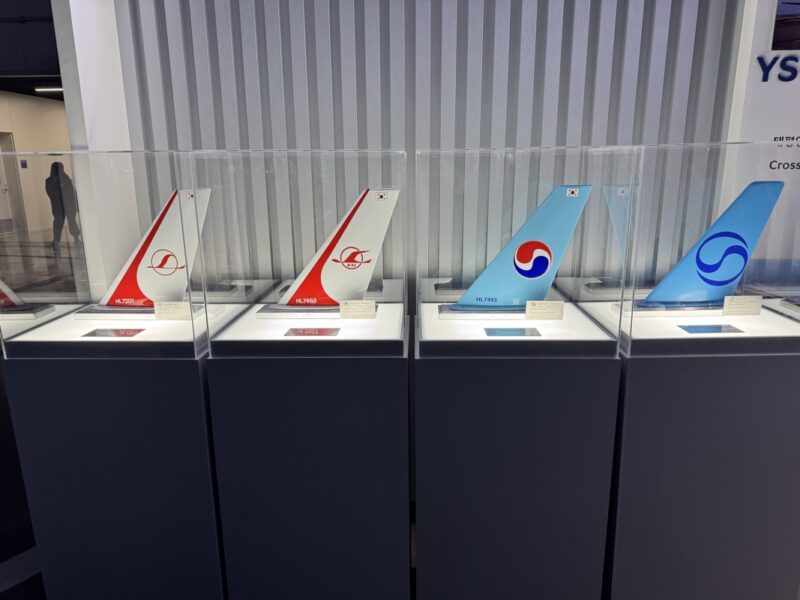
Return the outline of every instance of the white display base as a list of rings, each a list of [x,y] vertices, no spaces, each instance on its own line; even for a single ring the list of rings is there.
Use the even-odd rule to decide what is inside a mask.
[[[623,318],[630,320],[633,314],[637,319],[661,318],[665,317],[696,318],[723,316],[723,307],[716,308],[696,307],[666,308],[657,307],[649,308],[635,308],[631,312],[630,302],[626,302],[623,312]],[[618,314],[620,311],[620,302],[617,301],[612,303],[614,309]]]
[[[82,299],[80,294],[73,291],[69,292],[43,292],[23,293],[19,294],[23,302],[35,304],[73,305],[82,305],[89,301],[87,296]]]
[[[108,342],[118,343],[163,342],[191,342],[206,330],[206,311],[202,310],[195,313],[192,320],[160,320],[150,316],[138,319],[125,317],[114,319],[104,315],[99,318],[75,318],[75,314],[68,314],[86,305],[58,305],[56,309],[61,318],[53,319],[41,325],[15,336],[12,341],[27,342],[74,342],[85,343]],[[239,305],[210,305],[208,309],[208,325],[223,323],[235,314],[231,309]],[[130,337],[86,337],[91,331],[98,330],[130,330],[141,329],[142,331]],[[6,330],[5,324],[2,330],[5,336]]]
[[[55,305],[51,304],[43,304],[37,305],[34,304],[30,305],[25,305],[26,309],[23,311],[16,311],[0,309],[0,320],[9,321],[17,320],[28,321],[37,320],[55,311]],[[33,307],[37,308],[28,310],[28,306]]]
[[[525,307],[523,306],[518,310],[497,311],[483,310],[447,310],[447,308],[453,304],[448,303],[446,304],[439,304],[439,313],[438,318],[441,320],[455,320],[459,321],[472,320],[476,320],[481,321],[489,319],[493,321],[525,321]]]
[[[385,279],[383,282],[383,287],[381,291],[368,291],[363,299],[374,300],[377,302],[390,304],[403,302],[404,281],[400,279]],[[295,280],[292,279],[280,281],[280,284],[274,287],[270,293],[262,300],[263,304],[276,304]]]
[[[401,303],[377,304],[375,319],[341,319],[337,310],[328,316],[317,313],[294,313],[284,316],[271,314],[270,318],[260,318],[257,314],[264,304],[254,305],[215,337],[213,341],[251,341],[264,340],[294,342],[310,339],[331,341],[342,340],[403,340],[404,305]],[[338,329],[337,335],[315,335],[314,330]],[[308,335],[297,334],[287,335],[289,330],[308,329]]]
[[[453,303],[458,301],[463,295],[466,289],[446,290],[441,290],[437,291],[435,286],[438,284],[446,284],[450,282],[451,278],[444,277],[444,278],[421,278],[418,283],[419,287],[418,291],[420,303],[424,304],[429,303]],[[565,296],[552,286],[545,300],[565,300]]]
[[[79,304],[55,304],[48,312],[41,314],[34,318],[22,319],[17,317],[9,318],[0,315],[0,332],[4,340],[8,341],[24,332],[65,315],[83,306]]]
[[[259,279],[249,280],[236,279],[223,282],[230,285],[230,289],[225,290],[219,289],[208,289],[204,292],[208,302],[215,304],[233,303],[238,302],[242,303],[257,300],[266,292],[274,290],[278,280],[270,279]],[[192,290],[192,298],[203,298],[203,290]]]
[[[80,320],[113,321],[149,321],[156,320],[156,316],[154,308],[140,310],[120,308],[106,312],[84,312],[85,309],[94,307],[105,308],[98,305],[90,305],[77,310],[73,315],[74,318]],[[203,310],[203,306],[199,304],[194,304],[193,311],[195,317]]]
[[[789,337],[800,336],[800,322],[785,317],[769,310],[762,310],[760,315],[736,316],[723,316],[721,310],[696,309],[675,311],[635,311],[631,319],[631,312],[625,311],[622,317],[622,330],[635,340],[654,339],[678,339],[764,337]],[[616,331],[620,324],[619,302],[585,302],[578,305],[610,331]],[[681,328],[682,325],[731,325],[741,332],[721,333],[690,333]]]
[[[487,314],[481,318],[456,319],[450,318],[442,319],[438,316],[440,303],[421,303],[419,309],[420,341],[502,340],[519,341],[563,340],[572,341],[607,341],[613,338],[599,327],[573,304],[568,302],[564,307],[564,318],[560,320],[526,320],[524,312],[516,313],[501,313]],[[501,329],[521,329],[537,329],[539,336],[530,336],[487,334],[486,329],[494,330]]]
[[[619,301],[623,295],[623,290],[618,284],[613,287],[592,287],[592,284],[599,284],[603,281],[596,277],[557,277],[554,283],[555,287],[565,295],[575,301]]]
[[[259,319],[282,319],[305,320],[315,320],[322,319],[329,320],[331,319],[340,320],[340,308],[336,306],[321,308],[314,310],[304,309],[303,307],[281,308],[272,308],[278,305],[272,304],[265,304],[255,313],[255,317]]]
[[[444,277],[442,278],[423,278],[419,280],[419,294],[420,302],[424,303],[435,302],[446,303],[458,301],[467,289],[448,289],[436,290],[436,284],[449,284],[453,278]]]
[[[800,287],[793,285],[769,285],[761,284],[745,283],[741,286],[745,294],[761,295],[766,298],[782,298],[790,296],[800,296]]]
[[[780,298],[770,298],[763,301],[763,306],[795,320],[800,320],[800,306],[791,305]]]

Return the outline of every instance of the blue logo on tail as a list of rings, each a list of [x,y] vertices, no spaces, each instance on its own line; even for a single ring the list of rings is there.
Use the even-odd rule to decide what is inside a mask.
[[[721,231],[708,237],[699,247],[695,256],[695,261],[698,275],[702,281],[713,286],[725,286],[738,279],[746,267],[749,257],[747,242],[741,235],[730,231]],[[711,242],[711,247],[705,253],[706,259],[710,256],[720,256],[716,262],[707,262],[701,258],[705,249]],[[732,256],[739,256],[741,260],[725,260]],[[731,239],[741,243],[730,243]],[[724,248],[721,254],[718,252]]]
[[[552,259],[552,253],[549,247],[541,241],[525,241],[518,247],[514,255],[514,266],[518,274],[529,279],[534,279],[543,276],[549,269]]]

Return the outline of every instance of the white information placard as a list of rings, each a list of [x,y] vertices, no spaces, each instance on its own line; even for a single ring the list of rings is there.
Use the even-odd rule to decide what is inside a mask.
[[[192,314],[191,304],[189,302],[175,301],[155,301],[154,306],[155,318],[159,320],[191,320]]]
[[[340,302],[340,318],[349,319],[374,319],[376,316],[376,305],[374,300],[345,300]]]
[[[723,311],[723,316],[759,315],[761,311],[763,297],[758,295],[740,295],[738,296],[726,296],[724,300]]]
[[[564,301],[527,301],[526,304],[525,316],[526,320],[563,320],[564,316]]]

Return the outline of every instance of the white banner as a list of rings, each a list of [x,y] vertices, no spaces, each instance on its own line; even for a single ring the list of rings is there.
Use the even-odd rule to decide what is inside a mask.
[[[800,4],[795,0],[748,0],[743,9],[740,46],[731,112],[729,140],[747,142],[775,142],[775,147],[756,148],[740,147],[727,151],[725,167],[725,181],[717,214],[723,211],[749,183],[755,180],[783,181],[785,186],[754,257],[769,260],[773,266],[800,256]]]

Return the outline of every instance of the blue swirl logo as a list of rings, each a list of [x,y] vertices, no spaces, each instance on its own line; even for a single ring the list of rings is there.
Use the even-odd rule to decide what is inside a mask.
[[[727,285],[737,280],[743,272],[749,259],[748,246],[744,238],[735,232],[723,231],[714,234],[705,239],[698,249],[695,258],[697,273],[701,280],[710,285],[719,287]],[[704,253],[704,248],[715,240],[726,240],[730,243],[725,247],[723,241],[712,243],[710,249]],[[707,262],[701,258],[702,254],[708,259],[719,255],[717,262]],[[731,257],[740,257],[741,263],[736,259],[725,260]],[[721,256],[718,252],[724,247]],[[737,266],[735,273],[731,274]]]

